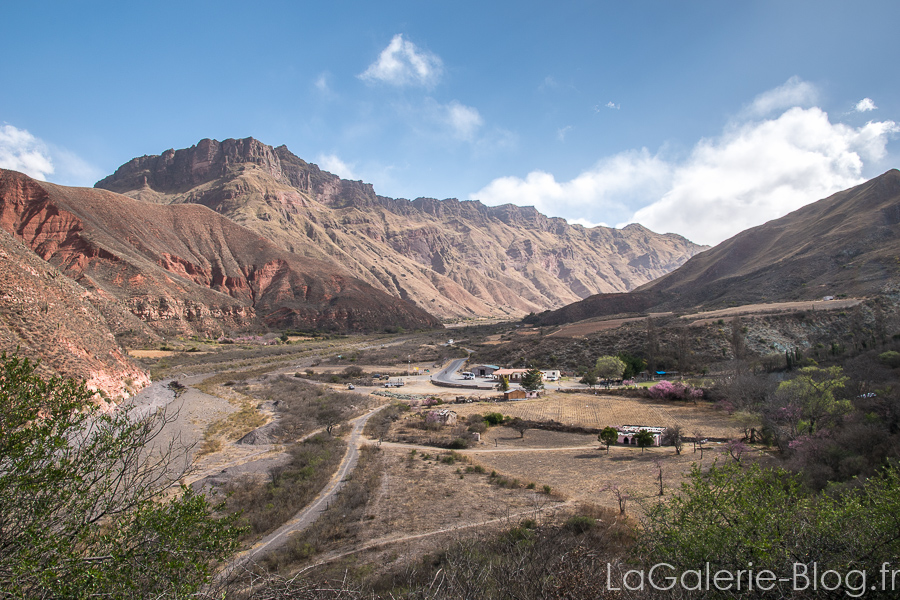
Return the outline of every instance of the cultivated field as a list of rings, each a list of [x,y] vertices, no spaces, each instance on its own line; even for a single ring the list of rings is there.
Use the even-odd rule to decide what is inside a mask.
[[[639,425],[665,427],[679,424],[690,437],[698,430],[704,437],[721,438],[734,438],[739,430],[727,414],[716,410],[705,404],[694,404],[687,402],[660,401],[649,399],[586,394],[547,393],[544,398],[497,403],[490,402],[455,405],[451,408],[461,416],[499,412],[507,416],[533,421],[554,421],[567,425],[594,428],[622,425]]]

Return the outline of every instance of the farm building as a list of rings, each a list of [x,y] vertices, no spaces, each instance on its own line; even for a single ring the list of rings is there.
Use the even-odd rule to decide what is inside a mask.
[[[665,428],[662,427],[636,426],[625,425],[620,427],[616,427],[618,434],[617,444],[630,445],[637,445],[636,437],[639,431],[644,430],[650,432],[653,437],[653,446],[660,446],[662,434]]]
[[[501,377],[507,377],[509,381],[520,381],[522,377],[529,369],[499,369],[493,372],[493,378],[499,381]]]
[[[457,412],[447,409],[441,409],[439,410],[433,410],[428,412],[425,419],[426,423],[439,423],[442,425],[456,425],[458,418]]]
[[[518,388],[517,390],[512,390],[504,392],[504,400],[524,399],[528,397],[527,392]]]
[[[477,377],[491,377],[495,371],[499,370],[500,366],[483,364],[481,365],[476,365],[472,366],[469,370]]]

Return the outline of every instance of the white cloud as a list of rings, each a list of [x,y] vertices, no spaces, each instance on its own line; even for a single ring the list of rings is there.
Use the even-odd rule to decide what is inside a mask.
[[[523,179],[516,177],[505,177],[496,179],[477,192],[470,195],[470,199],[479,199],[489,206],[510,203],[520,205],[532,205],[544,213],[573,219],[573,222],[589,223],[614,222],[628,216],[649,197],[658,197],[664,193],[671,178],[671,167],[664,161],[644,150],[623,153],[599,162],[591,169],[568,181],[558,182],[552,174],[540,171],[531,172]]]
[[[34,136],[26,130],[21,130],[11,125],[2,125],[0,129],[0,168],[8,169],[22,172],[36,179],[45,180],[55,171],[50,154],[50,150],[44,142]]]
[[[570,131],[574,128],[570,125],[557,129],[557,138],[561,141],[565,141],[565,138],[569,131]]]
[[[620,104],[613,103],[612,100],[605,105],[606,108],[617,110],[620,110]]]
[[[314,82],[314,85],[319,92],[326,95],[331,95],[331,88],[329,82],[330,77],[328,73],[323,72],[318,76]]]
[[[812,84],[802,80],[798,76],[793,76],[782,85],[759,95],[754,99],[749,108],[750,115],[762,117],[794,107],[810,107],[815,105],[819,97],[818,89]]]
[[[700,141],[687,161],[676,168],[670,189],[657,201],[635,212],[630,221],[640,223],[655,231],[675,231],[699,243],[715,244],[748,228],[782,216],[805,205],[862,182],[863,161],[884,158],[888,136],[899,129],[894,122],[870,123],[861,128],[831,123],[826,113],[818,108],[791,108],[775,119],[733,125],[718,139]]]
[[[895,121],[872,121],[860,127],[831,122],[827,113],[816,107],[788,107],[773,116],[762,116],[793,100],[804,104],[816,96],[814,88],[794,77],[783,86],[758,96],[752,106],[714,138],[699,140],[686,158],[670,161],[661,152],[653,155],[646,149],[622,153],[603,160],[568,181],[557,181],[553,174],[534,170],[523,178],[502,176],[468,197],[493,205],[506,203],[533,205],[543,212],[583,223],[639,223],[657,232],[677,232],[698,243],[715,244],[743,230],[781,216],[800,207],[862,182],[865,165],[873,166],[887,157],[887,144],[900,130]]]
[[[318,159],[318,165],[324,170],[339,176],[344,179],[351,180],[358,180],[359,178],[355,173],[353,167],[342,160],[335,154],[330,154],[326,155],[320,155]]]
[[[866,112],[874,110],[878,108],[872,99],[866,97],[858,102],[855,106],[855,110],[858,112]]]
[[[443,65],[441,59],[434,54],[421,50],[413,43],[403,39],[402,34],[397,34],[380,54],[378,59],[367,68],[360,76],[363,80],[371,82],[381,82],[399,86],[413,85],[430,86],[438,82],[443,72]]]
[[[42,181],[50,180],[58,184],[74,186],[91,186],[104,175],[103,171],[90,164],[69,150],[46,142],[26,131],[7,124],[0,126],[0,168],[16,170]]]
[[[454,136],[458,139],[472,141],[483,124],[483,120],[479,113],[475,108],[464,105],[454,100],[444,107],[446,111],[446,121],[449,125]]]

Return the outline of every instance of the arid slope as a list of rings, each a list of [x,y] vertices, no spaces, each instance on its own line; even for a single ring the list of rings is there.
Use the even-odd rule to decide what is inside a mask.
[[[692,258],[676,270],[628,294],[598,295],[541,316],[540,322],[547,325],[564,323],[598,316],[634,312],[657,312],[671,310],[712,309],[751,303],[819,299],[826,296],[865,296],[900,292],[900,171],[893,169],[874,179],[806,206],[780,218],[747,230]]]

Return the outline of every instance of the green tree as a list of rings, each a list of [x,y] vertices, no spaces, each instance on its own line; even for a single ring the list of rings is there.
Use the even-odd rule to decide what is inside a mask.
[[[168,419],[162,414],[140,417],[128,410],[101,411],[90,401],[93,395],[83,384],[67,379],[38,377],[33,362],[0,354],[0,591],[0,596],[21,598],[152,597],[179,598],[191,596],[209,582],[213,567],[236,549],[239,531],[234,525],[236,516],[218,518],[204,497],[185,487],[170,497],[168,489],[186,470],[177,468],[177,449],[159,437]]]
[[[751,563],[756,572],[766,568],[777,573],[792,573],[796,565],[805,565],[811,577],[814,561],[819,574],[833,568],[845,574],[852,569],[865,569],[876,572],[884,562],[895,561],[900,549],[900,478],[896,469],[886,469],[881,474],[839,494],[808,495],[803,492],[799,476],[753,464],[748,466],[730,462],[721,466],[712,466],[706,474],[696,465],[676,496],[668,502],[655,505],[649,509],[637,552],[650,564],[662,560],[674,567],[674,572],[697,568],[709,560],[714,571],[744,569]],[[766,593],[740,594],[742,598],[794,597],[789,582]],[[891,597],[891,591],[871,597]],[[730,593],[715,597],[735,597]]]
[[[838,366],[823,368],[810,366],[798,369],[796,376],[790,380],[782,382],[776,390],[776,396],[782,403],[799,408],[799,421],[796,426],[797,433],[814,433],[823,420],[836,418],[852,411],[852,406],[849,400],[836,398],[836,393],[844,388],[849,378],[843,375],[843,369]]]
[[[622,375],[623,379],[632,379],[647,368],[647,363],[642,359],[627,352],[621,352],[616,356],[625,363],[626,367]]]
[[[626,369],[626,365],[621,359],[616,356],[605,355],[598,358],[596,362],[595,369],[598,377],[608,380],[613,379],[621,379]]]
[[[596,372],[592,369],[585,371],[583,377],[578,382],[587,385],[592,389],[596,385],[598,381]]]
[[[542,382],[543,375],[540,370],[533,368],[525,372],[522,377],[521,384],[522,388],[528,391],[535,391],[543,388],[544,386]]]
[[[607,426],[598,434],[598,438],[602,443],[606,444],[607,454],[609,453],[609,449],[611,445],[617,442],[618,438],[618,432],[614,427]]]
[[[496,386],[497,390],[502,392],[509,391],[510,387],[508,377],[504,375],[501,375],[500,380]]]
[[[636,438],[637,444],[641,449],[643,454],[645,448],[653,445],[654,441],[653,435],[648,430],[642,429],[637,433]]]

